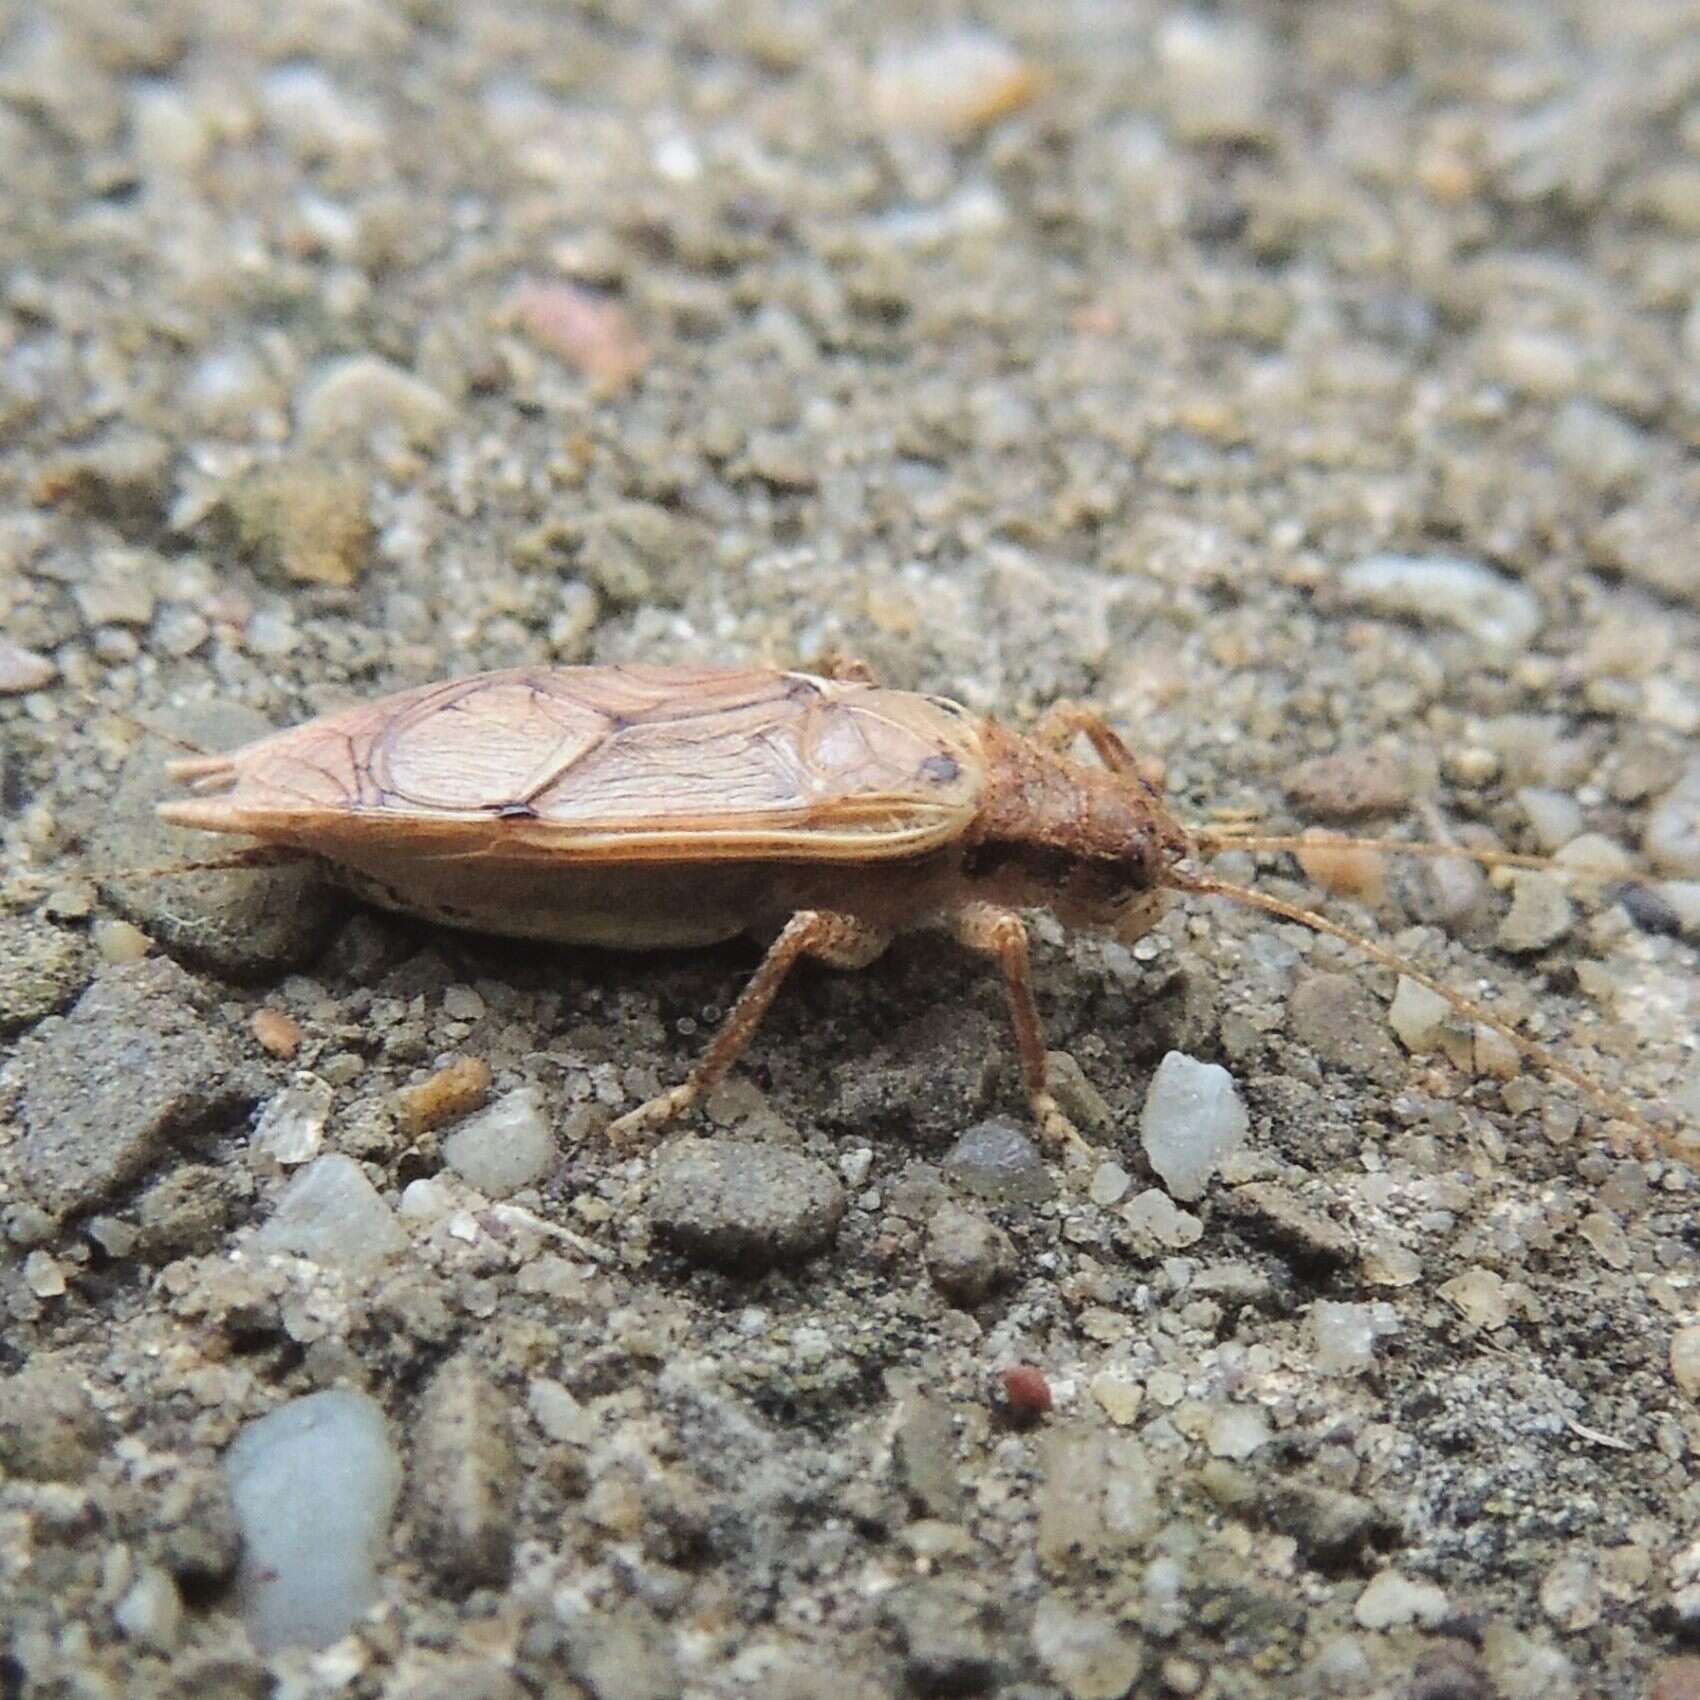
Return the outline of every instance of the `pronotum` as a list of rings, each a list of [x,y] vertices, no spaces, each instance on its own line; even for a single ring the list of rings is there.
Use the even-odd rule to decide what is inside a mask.
[[[1153,926],[1172,893],[1222,894],[1344,939],[1442,996],[1640,1129],[1652,1133],[1641,1114],[1483,1008],[1381,946],[1316,913],[1211,876],[1200,862],[1220,848],[1294,849],[1295,840],[1187,831],[1172,813],[1155,778],[1096,713],[1059,705],[1027,736],[943,698],[880,687],[859,663],[845,662],[816,672],[650,666],[519,668],[440,682],[322,716],[226,754],[174,761],[169,770],[195,793],[159,807],[169,823],[254,837],[272,850],[312,855],[343,885],[381,906],[484,932],[628,950],[704,945],[748,933],[770,939],[765,957],[685,1081],[618,1118],[610,1136],[630,1141],[686,1111],[725,1074],[753,1035],[790,969],[805,956],[839,968],[864,968],[904,929],[935,926],[999,965],[1032,1114],[1052,1148],[1079,1154],[1083,1143],[1052,1094],[1022,911],[1048,909],[1065,925],[1134,938]],[[1487,853],[1479,860],[1545,867],[1544,859]],[[1091,765],[1069,754],[1080,737],[1096,754]],[[1450,855],[1449,847],[1399,844],[1392,848]]]

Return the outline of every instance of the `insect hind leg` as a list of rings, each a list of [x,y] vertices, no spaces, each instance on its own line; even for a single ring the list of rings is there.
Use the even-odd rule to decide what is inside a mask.
[[[845,914],[824,910],[805,910],[795,913],[780,932],[685,1082],[651,1099],[614,1121],[607,1131],[611,1143],[629,1148],[694,1106],[723,1078],[756,1032],[789,972],[802,957],[811,956],[833,967],[851,969],[867,966],[885,950],[891,935]]]

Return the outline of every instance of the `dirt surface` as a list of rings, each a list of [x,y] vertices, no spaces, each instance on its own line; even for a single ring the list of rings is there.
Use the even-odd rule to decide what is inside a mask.
[[[1030,1146],[995,982],[924,936],[862,975],[800,974],[690,1143],[618,1157],[598,1138],[610,1115],[678,1078],[755,957],[743,947],[643,961],[461,937],[335,902],[286,871],[148,873],[206,848],[151,822],[161,760],[386,689],[519,661],[804,659],[831,648],[1020,724],[1060,696],[1088,698],[1164,769],[1185,818],[1231,810],[1562,853],[1612,871],[1593,883],[1379,863],[1336,872],[1330,910],[1491,1004],[1654,1117],[1700,1125],[1700,472],[1700,8],[1684,0],[988,4],[975,15],[893,4],[14,0],[0,7],[0,793],[5,829],[0,1102],[0,1695],[872,1696],[1700,1695],[1700,1315],[1695,1173],[1457,1018],[1330,940],[1217,901],[1176,910],[1133,949],[1036,928],[1043,1006],[1071,1107],[1103,1161],[1067,1175]],[[1190,1201],[1157,1184],[1139,1142],[1146,1086],[1171,1048],[1228,1068],[1250,1132]],[[287,1610],[289,1512],[329,1479],[346,1522],[315,1537],[353,1627]],[[1289,859],[1239,853],[1220,871],[1314,900]]]

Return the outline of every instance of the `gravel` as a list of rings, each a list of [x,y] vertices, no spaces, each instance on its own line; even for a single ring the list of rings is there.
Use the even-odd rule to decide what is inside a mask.
[[[846,1195],[836,1175],[823,1163],[793,1152],[747,1142],[716,1139],[691,1139],[672,1145],[656,1159],[646,1212],[658,1233],[695,1259],[732,1270],[754,1270],[804,1261],[831,1245],[846,1209]]]
[[[1249,1128],[1249,1115],[1227,1070],[1175,1051],[1166,1054],[1151,1082],[1140,1118],[1141,1142],[1147,1159],[1173,1198],[1188,1202],[1200,1199],[1223,1158],[1243,1141]]]
[[[399,1492],[401,1469],[381,1406],[364,1394],[339,1388],[295,1399],[242,1429],[226,1455],[225,1468],[244,1546],[237,1582],[244,1621],[255,1647],[262,1653],[286,1647],[320,1648],[340,1638],[377,1599],[377,1562]]]
[[[238,1045],[215,1016],[203,988],[170,960],[156,959],[102,973],[65,1016],[44,1021],[19,1047],[0,1080],[0,1097],[15,1106],[16,1126],[0,1153],[16,1202],[32,1206],[55,1220],[105,1201],[159,1160],[174,1141],[228,1126],[255,1097]]]

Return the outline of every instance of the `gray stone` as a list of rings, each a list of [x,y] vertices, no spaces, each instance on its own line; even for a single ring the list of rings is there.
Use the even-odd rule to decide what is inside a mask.
[[[78,1374],[49,1360],[30,1364],[16,1374],[0,1380],[0,1467],[8,1474],[35,1480],[73,1481],[81,1478],[93,1467],[105,1440],[106,1427]]]
[[[1361,821],[1400,812],[1410,803],[1411,790],[1405,764],[1389,752],[1376,749],[1362,749],[1313,758],[1298,765],[1283,782],[1287,796],[1309,817],[1339,823]]]
[[[682,1691],[677,1664],[667,1629],[646,1608],[630,1602],[575,1617],[566,1630],[566,1665],[572,1676],[597,1700],[677,1700]]]
[[[262,1251],[292,1253],[326,1265],[353,1271],[372,1269],[406,1247],[407,1236],[358,1163],[339,1152],[320,1157],[304,1169],[285,1187],[272,1215],[255,1236],[255,1247]]]
[[[519,1479],[508,1403],[468,1356],[450,1358],[434,1375],[422,1400],[415,1436],[413,1487],[425,1561],[450,1587],[500,1586],[511,1568]]]
[[[1228,1071],[1218,1065],[1204,1063],[1175,1050],[1165,1054],[1150,1084],[1141,1115],[1141,1141],[1148,1161],[1173,1197],[1188,1202],[1200,1199],[1222,1156],[1240,1144],[1249,1129],[1249,1116]]]
[[[698,1260],[728,1269],[753,1270],[806,1260],[832,1244],[846,1208],[845,1191],[828,1165],[797,1153],[766,1145],[723,1139],[687,1139],[670,1146],[657,1158],[647,1204],[648,1214],[658,1233]]]
[[[998,1665],[987,1630],[985,1604],[965,1583],[939,1578],[908,1583],[892,1591],[881,1602],[882,1615],[895,1631],[904,1652],[905,1675],[910,1687],[923,1696],[967,1696],[989,1691],[998,1679]]]
[[[1016,1267],[1015,1249],[1007,1234],[987,1218],[948,1201],[933,1214],[927,1228],[926,1261],[934,1285],[954,1303],[967,1308],[982,1302],[1013,1277]]]
[[[545,1113],[540,1090],[532,1085],[507,1094],[471,1116],[443,1141],[444,1162],[467,1182],[491,1197],[505,1197],[543,1178],[557,1156],[557,1146]]]
[[[1308,972],[1296,984],[1289,1003],[1288,1018],[1293,1037],[1313,1051],[1324,1066],[1386,1079],[1402,1066],[1397,1049],[1387,1030],[1385,1010],[1360,976],[1347,973]]]
[[[976,1123],[961,1134],[942,1161],[945,1172],[958,1187],[990,1202],[1006,1204],[1039,1203],[1055,1194],[1056,1181],[1035,1143],[1019,1125],[1001,1117]]]
[[[954,1429],[949,1409],[942,1401],[918,1393],[908,1396],[900,1410],[894,1438],[896,1459],[903,1485],[912,1503],[926,1516],[947,1521],[959,1520],[964,1510],[964,1492],[957,1468]]]
[[[322,1648],[348,1632],[378,1597],[378,1563],[400,1487],[401,1466],[391,1444],[383,1411],[368,1395],[347,1389],[336,1389],[295,1399],[243,1428],[226,1455],[225,1467],[243,1543],[237,1586],[242,1614],[255,1647],[264,1654],[286,1647]]]
[[[1329,1267],[1344,1267],[1357,1256],[1357,1243],[1352,1231],[1277,1182],[1251,1182],[1229,1191],[1224,1206],[1238,1216],[1254,1234],[1277,1245],[1295,1259]]]
[[[381,426],[393,429],[406,439],[426,447],[435,442],[454,417],[453,405],[426,381],[375,355],[353,355],[329,362],[305,386],[298,402],[298,426],[305,443],[319,448],[339,443],[361,443]]]
[[[1513,874],[1513,903],[1497,930],[1496,942],[1501,949],[1517,954],[1532,954],[1550,947],[1567,934],[1574,920],[1573,905],[1561,882],[1552,875],[1521,869]]]
[[[28,916],[0,916],[0,1034],[10,1033],[34,1023],[68,1004],[87,979],[86,954],[75,937],[59,926]]]
[[[1386,554],[1369,557],[1344,569],[1338,581],[1347,601],[1386,614],[1412,617],[1422,622],[1453,625],[1493,651],[1514,654],[1530,643],[1543,624],[1539,601],[1531,591],[1474,560],[1451,557],[1419,557]]]
[[[20,1134],[2,1156],[17,1195],[56,1219],[99,1203],[157,1163],[175,1138],[215,1126],[246,1109],[255,1094],[236,1042],[223,1026],[208,1018],[209,1001],[185,972],[167,959],[153,959],[102,973],[64,1018],[51,1018],[21,1042],[0,1083],[0,1102],[15,1101]]]
[[[1046,1435],[1041,1454],[1043,1482],[1037,1497],[1037,1547],[1041,1562],[1050,1570],[1080,1569],[1088,1571],[1140,1549],[1157,1530],[1160,1514],[1155,1473],[1144,1447],[1132,1437],[1061,1425]]]
[[[1083,1609],[1054,1594],[1046,1594],[1035,1611],[1031,1634],[1035,1653],[1069,1700],[1120,1700],[1131,1691],[1144,1665],[1143,1648],[1138,1637],[1103,1614]]]
[[[1658,800],[1649,813],[1645,829],[1644,848],[1649,859],[1657,870],[1678,880],[1700,879],[1700,758],[1690,762],[1675,785]]]
[[[91,857],[98,868],[103,899],[169,951],[233,979],[270,976],[308,961],[322,947],[346,903],[323,883],[309,860],[275,866],[178,872],[160,871],[220,858],[253,846],[251,839],[196,833],[158,821],[155,806],[179,791],[164,775],[164,763],[183,752],[158,740],[145,744],[129,761],[90,838]],[[261,716],[235,705],[160,716],[160,729],[201,750],[229,750],[274,730]]]

